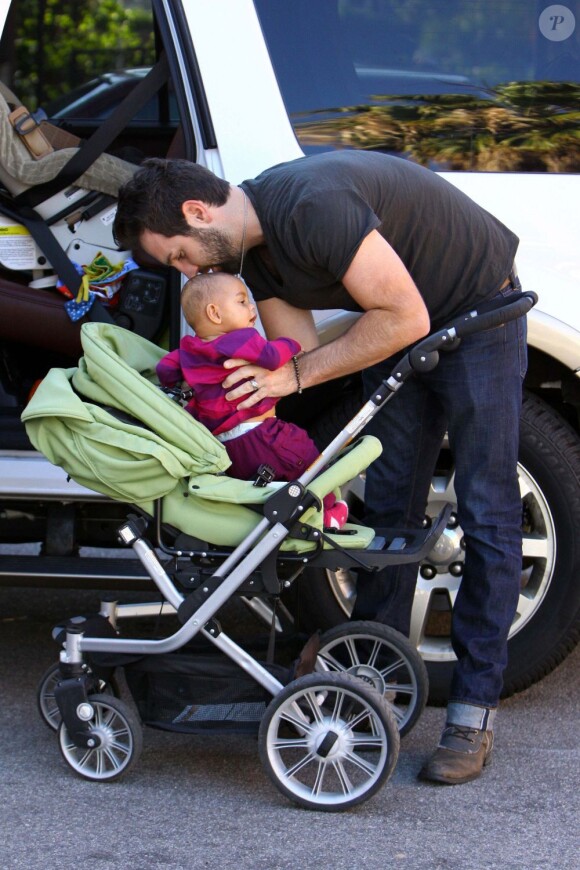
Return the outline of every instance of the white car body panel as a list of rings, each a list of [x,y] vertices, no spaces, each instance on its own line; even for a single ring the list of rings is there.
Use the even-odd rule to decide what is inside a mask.
[[[445,173],[444,177],[509,226],[521,239],[515,263],[524,289],[538,293],[539,301],[528,317],[530,345],[546,352],[574,371],[580,367],[580,226],[578,206],[580,199],[580,176],[564,174],[472,173]]]
[[[22,500],[34,497],[52,499],[61,497],[63,501],[72,500],[105,500],[104,496],[82,486],[69,478],[63,469],[52,464],[42,454],[32,451],[21,451],[16,455],[9,451],[0,451],[0,496],[16,496]]]
[[[209,14],[207,0],[188,0],[184,5],[184,12],[188,22],[219,147],[219,156],[211,152],[203,152],[204,159],[199,160],[214,171],[221,165],[223,177],[235,184],[255,175],[273,164],[300,157],[302,153],[290,124],[267,51],[253,3],[249,0],[220,0],[217,16]],[[228,27],[219,27],[221,19],[227,19]]]

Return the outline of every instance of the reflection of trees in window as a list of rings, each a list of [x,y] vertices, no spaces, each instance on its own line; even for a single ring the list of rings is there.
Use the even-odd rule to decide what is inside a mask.
[[[578,62],[578,42],[574,39],[561,43],[545,39],[538,29],[538,15],[548,3],[531,0],[337,0],[345,39],[348,43],[354,63],[384,66],[411,71],[465,76],[474,84],[490,87],[507,80],[550,79],[567,80],[575,76]]]
[[[26,105],[32,109],[97,76],[103,72],[127,67],[150,66],[154,60],[153,31],[152,15],[149,0],[19,0],[13,4],[16,15],[14,23],[14,65],[13,88]]]
[[[580,171],[580,139],[578,125],[580,84],[544,81],[540,82],[509,82],[494,89],[494,102],[467,95],[441,95],[408,97],[380,96],[381,104],[346,108],[328,118],[317,120],[314,114],[308,119],[296,119],[295,129],[302,147],[372,149],[394,153],[435,169],[490,171],[530,171],[569,172]]]

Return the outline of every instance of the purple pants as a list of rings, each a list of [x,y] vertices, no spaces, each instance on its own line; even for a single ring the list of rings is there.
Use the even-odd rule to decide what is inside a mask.
[[[223,443],[233,464],[226,472],[228,476],[244,480],[254,480],[261,465],[266,464],[273,467],[276,481],[291,481],[298,477],[319,456],[319,451],[304,429],[275,417],[270,417],[254,428],[243,434]]]

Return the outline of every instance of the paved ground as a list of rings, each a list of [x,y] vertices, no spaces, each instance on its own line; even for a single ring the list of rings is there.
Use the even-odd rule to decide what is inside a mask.
[[[428,707],[416,728],[404,739],[394,776],[376,796],[352,812],[331,814],[296,809],[269,783],[261,767],[254,738],[191,737],[146,729],[144,750],[138,765],[116,784],[93,784],[77,778],[61,759],[55,737],[40,720],[35,707],[35,687],[42,672],[55,660],[56,648],[50,639],[50,625],[62,616],[91,610],[98,594],[76,592],[2,589],[0,595],[0,821],[1,865],[8,870],[67,870],[81,866],[104,870],[180,870],[215,867],[236,870],[283,870],[287,868],[445,870],[576,870],[580,865],[578,842],[580,750],[578,736],[580,649],[543,682],[504,703],[498,725],[495,761],[478,782],[456,787],[440,787],[417,783],[416,774],[438,735],[444,711]]]

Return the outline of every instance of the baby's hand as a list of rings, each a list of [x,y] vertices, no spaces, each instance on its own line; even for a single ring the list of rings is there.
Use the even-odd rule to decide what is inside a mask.
[[[252,364],[248,360],[232,358],[227,360],[223,364],[224,368],[229,369]]]

